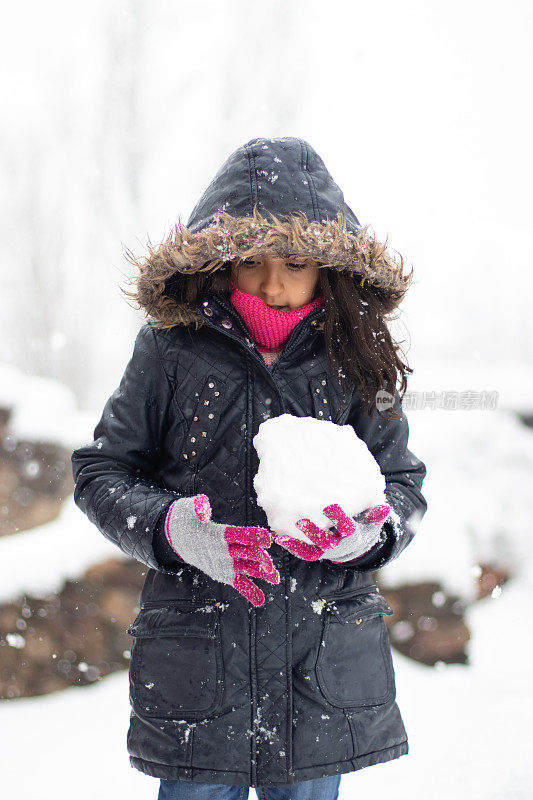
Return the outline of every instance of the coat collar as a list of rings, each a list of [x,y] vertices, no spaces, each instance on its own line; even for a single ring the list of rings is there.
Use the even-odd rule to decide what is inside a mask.
[[[196,305],[196,314],[209,326],[233,338],[237,337],[245,344],[250,347],[257,348],[242,318],[234,307],[229,299],[210,292],[201,294]],[[309,333],[321,331],[324,327],[325,306],[322,305],[312,311],[299,321],[293,330],[284,348],[283,353],[296,344],[306,340]]]

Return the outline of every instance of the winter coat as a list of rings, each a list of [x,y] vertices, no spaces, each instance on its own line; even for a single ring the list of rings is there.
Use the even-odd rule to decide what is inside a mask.
[[[352,564],[301,561],[274,543],[269,550],[282,578],[277,587],[256,579],[266,596],[265,606],[255,609],[230,586],[216,582],[191,565],[160,561],[164,517],[173,499],[202,492],[209,496],[215,522],[269,527],[264,511],[257,504],[252,481],[259,465],[252,440],[263,420],[283,413],[334,420],[343,396],[326,358],[322,328],[324,305],[297,323],[279,359],[268,367],[228,299],[207,291],[194,307],[173,307],[176,317],[203,320],[198,330],[181,323],[164,330],[143,324],[119,386],[108,400],[94,432],[94,442],[73,451],[74,501],[107,538],[148,567],[139,612],[131,627],[130,697],[132,708],[128,745],[132,765],[153,777],[250,786],[279,786],[350,771],[394,759],[408,752],[407,736],[396,700],[394,670],[384,616],[393,612],[373,581],[372,571],[395,559],[412,539],[426,506],[421,490],[426,467],[408,448],[408,424],[396,394],[397,420],[364,414],[356,387],[350,385],[347,402],[337,424],[351,425],[376,459],[386,480],[386,495],[395,517],[385,523],[386,540]],[[247,217],[258,200],[272,211],[304,211],[316,223],[347,207],[336,184],[310,145],[297,139],[254,139],[230,157],[196,207],[185,230],[202,237],[223,202],[235,217]],[[260,170],[277,170],[275,183],[258,177]],[[359,231],[355,215],[347,209],[347,223]],[[389,275],[380,277],[396,292]],[[366,262],[357,271],[373,268]]]

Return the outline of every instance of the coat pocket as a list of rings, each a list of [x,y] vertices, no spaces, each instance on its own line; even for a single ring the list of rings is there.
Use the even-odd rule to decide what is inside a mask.
[[[371,589],[357,595],[333,596],[325,598],[325,617],[322,638],[316,665],[317,678],[321,691],[328,702],[336,707],[353,708],[385,704],[395,697],[395,680],[389,639],[383,616],[393,614],[391,607],[378,591]]]
[[[141,716],[171,719],[201,719],[214,714],[222,703],[222,660],[219,624],[220,606],[216,601],[209,601],[200,606],[196,603],[187,601],[175,601],[170,603],[146,604],[128,630],[134,638],[131,654],[130,671],[130,693],[133,706]]]

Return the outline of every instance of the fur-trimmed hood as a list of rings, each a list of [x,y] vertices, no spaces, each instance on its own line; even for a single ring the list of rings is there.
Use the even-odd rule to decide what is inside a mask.
[[[183,277],[197,273],[212,273],[225,269],[228,261],[268,252],[281,256],[295,255],[313,257],[323,266],[351,272],[362,286],[378,288],[383,296],[395,305],[400,303],[411,281],[411,274],[404,275],[402,256],[396,257],[362,227],[319,155],[306,141],[293,137],[253,139],[236,150],[223,164],[193,210],[185,226],[179,221],[166,239],[155,247],[148,243],[149,255],[139,260],[128,254],[129,260],[138,267],[139,274],[131,279],[137,290],[126,295],[134,298],[152,319],[164,327],[174,324],[189,324],[199,319],[194,304],[186,302],[185,291],[175,292],[176,285],[183,284]]]

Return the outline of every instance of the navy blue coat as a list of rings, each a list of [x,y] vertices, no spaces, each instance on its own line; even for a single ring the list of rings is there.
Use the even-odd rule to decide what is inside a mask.
[[[270,551],[282,580],[276,587],[259,580],[267,601],[257,610],[231,587],[214,581],[167,552],[161,523],[174,498],[204,492],[210,497],[215,522],[268,526],[264,512],[257,504],[252,481],[259,465],[252,440],[263,420],[283,413],[334,420],[341,403],[341,391],[327,362],[321,325],[325,306],[316,309],[298,323],[278,360],[269,367],[251,340],[242,320],[226,297],[206,291],[194,310],[206,323],[195,332],[181,324],[164,331],[143,324],[120,384],[106,403],[91,442],[72,453],[76,503],[107,538],[148,567],[138,616],[129,630],[132,636],[130,678],[132,714],[127,744],[133,766],[154,777],[251,786],[277,786],[350,771],[394,759],[408,752],[407,736],[396,700],[394,672],[384,615],[393,612],[373,581],[372,571],[396,558],[411,540],[427,505],[420,490],[427,469],[408,448],[408,424],[396,394],[397,420],[363,414],[357,388],[350,386],[348,400],[337,423],[350,425],[370,449],[386,479],[386,495],[400,522],[385,522],[386,540],[351,565],[302,561],[274,544]],[[209,189],[194,213],[206,223]]]

